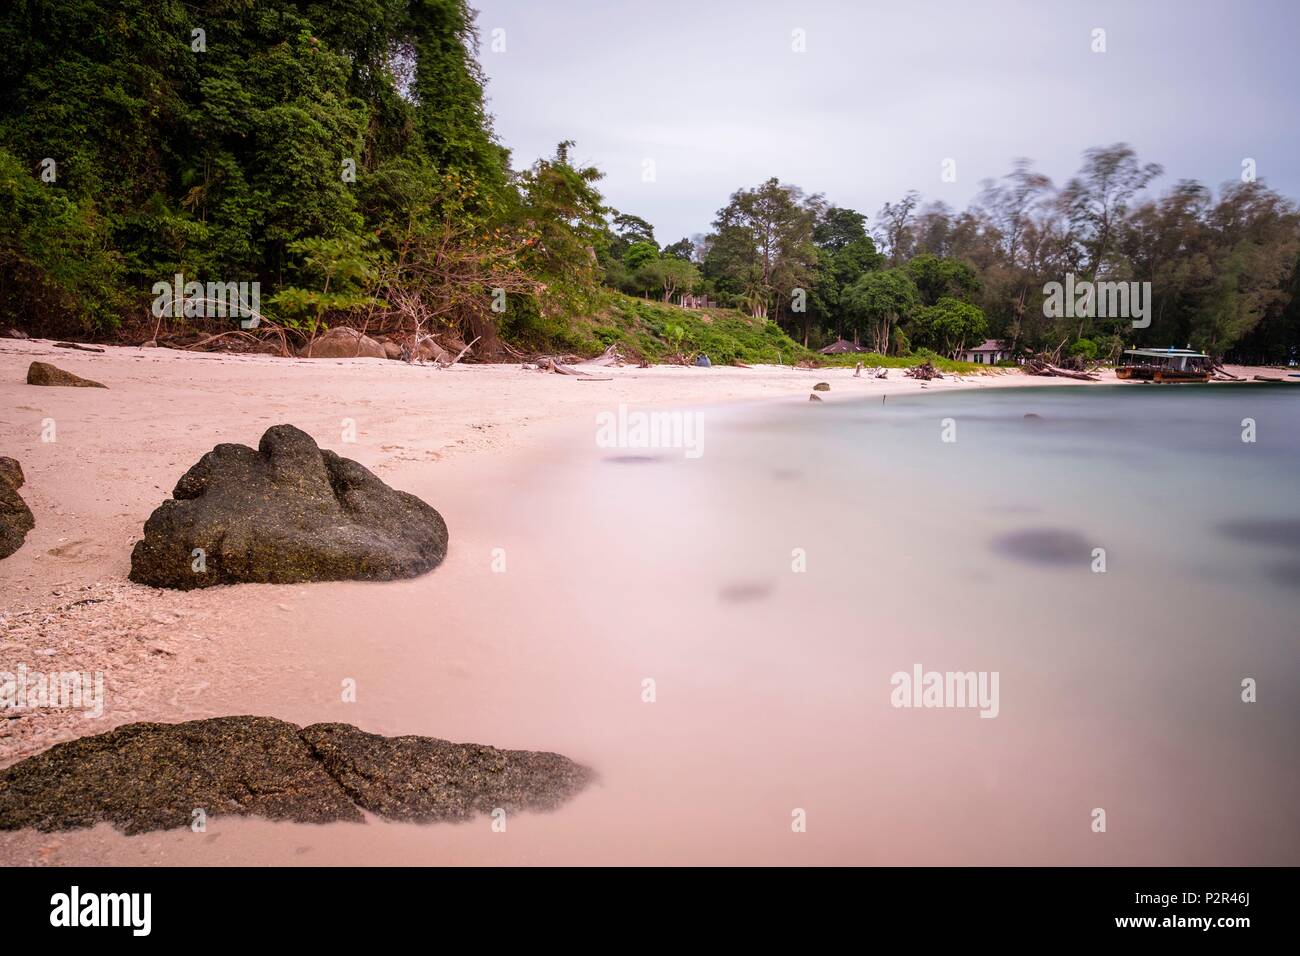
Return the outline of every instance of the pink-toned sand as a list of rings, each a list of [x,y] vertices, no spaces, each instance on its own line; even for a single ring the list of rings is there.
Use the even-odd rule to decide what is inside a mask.
[[[37,526],[17,553],[0,563],[0,671],[22,661],[35,668],[105,672],[108,698],[102,719],[48,710],[0,720],[0,767],[62,740],[138,720],[174,721],[226,714],[265,714],[301,723],[338,720],[388,735],[417,734],[563,753],[595,768],[602,781],[555,814],[518,816],[501,835],[482,822],[428,826],[389,823],[313,826],[213,817],[204,835],[184,831],[125,837],[104,826],[66,834],[0,833],[0,860],[6,863],[215,864],[252,863],[970,863],[1095,861],[1086,837],[1049,845],[967,825],[938,840],[906,788],[888,786],[886,765],[904,755],[879,751],[849,722],[860,719],[852,679],[751,639],[778,624],[763,604],[700,612],[691,629],[672,626],[672,597],[641,585],[699,572],[676,553],[641,553],[634,517],[621,538],[602,522],[628,512],[589,499],[581,478],[554,466],[566,451],[593,442],[595,414],[620,404],[694,406],[769,400],[806,401],[814,382],[830,382],[825,401],[934,389],[1023,387],[1069,383],[1006,373],[919,383],[892,369],[887,379],[855,378],[851,369],[629,367],[592,371],[613,381],[587,381],[508,366],[421,367],[379,360],[297,360],[120,348],[93,355],[38,342],[0,340],[0,453],[20,460]],[[222,587],[184,593],[156,590],[127,583],[130,550],[145,520],[187,468],[220,441],[255,445],[267,426],[289,422],[441,510],[453,532],[449,559],[433,573],[404,582]],[[645,518],[690,528],[691,502],[654,501],[653,477],[629,469],[628,494],[643,496]],[[31,360],[46,361],[108,385],[108,390],[28,387],[23,380]],[[974,819],[1001,799],[994,780],[979,780],[965,810]],[[895,767],[942,794],[950,767]],[[791,812],[811,802],[808,833],[791,834]],[[651,674],[664,690],[654,706],[642,701],[642,681]],[[873,698],[865,712],[881,722],[898,719],[882,699]],[[618,575],[604,573],[611,541],[621,550]],[[341,701],[340,684],[351,678],[359,688],[355,704]],[[790,627],[835,625],[793,615]],[[975,734],[978,719],[945,733]],[[1128,860],[1150,860],[1137,840]],[[41,441],[52,422],[58,440]]]

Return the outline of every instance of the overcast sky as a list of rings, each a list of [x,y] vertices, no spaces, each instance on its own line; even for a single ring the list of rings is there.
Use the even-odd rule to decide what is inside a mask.
[[[606,172],[601,189],[612,206],[651,221],[661,244],[705,230],[733,190],[775,176],[867,214],[873,226],[878,207],[912,189],[961,209],[978,191],[981,180],[1006,174],[1014,157],[1027,156],[1059,184],[1077,170],[1083,149],[1124,140],[1167,171],[1156,188],[1190,177],[1214,186],[1240,178],[1243,158],[1255,159],[1259,178],[1291,197],[1300,197],[1300,79],[1295,45],[1300,38],[1300,0],[1124,0],[1120,2],[859,0],[469,0],[477,9],[490,112],[517,169],[550,152],[561,139],[577,140],[575,157]],[[955,159],[956,182],[942,181],[942,162]],[[1092,52],[1095,28],[1105,29],[1105,53]],[[794,52],[795,30],[803,30],[805,53]],[[653,160],[654,181],[644,181],[645,160]]]

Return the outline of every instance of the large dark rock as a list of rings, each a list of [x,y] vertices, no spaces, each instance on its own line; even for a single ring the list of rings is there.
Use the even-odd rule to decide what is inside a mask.
[[[14,459],[0,456],[0,558],[5,558],[14,553],[23,544],[26,534],[34,528],[34,516],[17,491],[24,483],[24,477],[20,464]]]
[[[240,716],[193,721],[179,724],[135,723],[101,734],[59,744],[0,772],[0,829],[34,828],[45,831],[73,829],[108,822],[128,834],[190,826],[196,808],[208,815],[255,815],[277,820],[316,822],[363,819],[361,813],[315,758],[293,724],[270,718]]]
[[[425,821],[460,820],[496,809],[552,809],[590,783],[592,772],[556,754],[498,750],[422,737],[384,738],[344,724],[317,724],[305,728],[267,717],[231,716],[175,724],[137,723],[58,745],[0,771],[0,830],[34,828],[44,831],[76,829],[107,821],[127,834],[190,826],[198,809],[207,817],[234,815],[313,823],[364,820],[360,807],[385,817]]]
[[[76,375],[44,362],[32,362],[28,370],[27,385],[108,388],[105,385]]]
[[[446,555],[449,530],[438,512],[415,496],[390,488],[361,464],[318,447],[309,435],[290,425],[276,425],[265,432],[257,450],[238,444],[219,444],[179,479],[171,499],[154,511],[132,553],[131,581],[148,585],[184,589],[243,582],[282,583],[335,580],[387,580],[413,577],[435,568]],[[193,552],[202,548],[201,565]]]

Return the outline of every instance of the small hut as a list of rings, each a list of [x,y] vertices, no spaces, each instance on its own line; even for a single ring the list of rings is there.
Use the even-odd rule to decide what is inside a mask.
[[[819,350],[820,354],[830,355],[852,353],[864,353],[868,351],[865,347],[853,343],[843,339],[838,339],[837,341]]]

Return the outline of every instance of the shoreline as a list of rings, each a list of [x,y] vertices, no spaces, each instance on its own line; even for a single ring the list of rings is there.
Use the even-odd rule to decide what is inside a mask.
[[[641,621],[586,620],[582,593],[600,582],[573,581],[563,558],[586,546],[573,519],[587,516],[586,488],[568,484],[564,451],[596,431],[595,414],[618,406],[738,407],[747,403],[806,402],[814,382],[830,382],[825,402],[949,390],[1100,384],[1014,373],[918,382],[891,368],[888,379],[853,378],[852,369],[633,367],[592,370],[614,381],[592,382],[510,366],[421,367],[377,359],[313,360],[124,348],[92,354],[54,348],[50,343],[0,341],[0,394],[11,411],[0,423],[0,452],[20,460],[28,479],[21,492],[36,517],[36,528],[0,568],[7,600],[0,610],[0,659],[56,671],[101,671],[108,676],[103,718],[48,711],[0,721],[0,768],[59,742],[136,721],[175,721],[248,712],[305,724],[336,719],[384,735],[419,734],[509,748],[559,751],[614,778],[629,773],[628,761],[597,726],[579,734],[584,705],[619,714],[623,694],[554,658],[574,620],[614,641],[585,649],[608,674],[655,657]],[[417,578],[385,583],[344,582],[216,587],[181,593],[128,583],[129,554],[147,519],[185,471],[218,442],[255,445],[266,427],[283,422],[299,425],[325,447],[363,463],[391,486],[417,495],[443,513],[452,529],[452,547],[444,566]],[[144,852],[169,862],[242,862],[251,853],[267,863],[365,862],[371,840],[391,859],[412,862],[407,824],[303,825],[229,819],[205,840],[229,833],[222,844],[195,849],[187,831],[124,837],[106,826],[60,834],[0,833],[0,848],[11,862],[125,862]],[[584,813],[611,814],[598,787],[561,812],[511,823],[552,848],[584,830]],[[513,859],[480,843],[467,828],[432,827],[415,842],[448,850],[447,862],[480,863]],[[24,385],[26,364],[35,358],[104,383],[109,390]],[[494,547],[509,544],[510,588],[485,570]],[[654,471],[619,472],[628,490],[652,496]],[[338,676],[355,678],[364,691],[359,704],[338,702]],[[57,426],[57,442],[39,441],[46,418]],[[301,861],[289,856],[295,843],[315,846]],[[356,429],[354,443],[341,437],[348,418]]]
[[[441,511],[453,497],[475,498],[484,470],[507,472],[529,457],[543,459],[561,434],[573,434],[588,420],[594,440],[597,414],[626,407],[706,409],[805,400],[812,393],[829,404],[871,397],[969,389],[1099,384],[1002,372],[921,382],[890,368],[887,379],[854,378],[852,368],[629,366],[590,369],[597,381],[503,365],[459,365],[448,369],[377,359],[285,359],[273,356],[109,346],[101,354],[58,348],[51,341],[0,339],[0,399],[11,412],[0,420],[0,452],[20,461],[27,478],[21,492],[37,521],[21,548],[0,563],[6,601],[0,609],[0,660],[17,660],[32,670],[107,672],[110,686],[104,717],[82,728],[80,716],[49,711],[0,722],[0,769],[58,742],[134,720],[165,719],[186,695],[158,691],[192,648],[174,632],[204,628],[203,620],[240,601],[229,587],[176,593],[129,583],[130,552],[147,519],[187,470],[218,443],[256,445],[265,428],[288,421],[313,435],[319,445],[360,462],[393,487],[414,492]],[[24,383],[28,363],[46,361],[109,388],[39,387]],[[317,595],[349,587],[348,582],[257,586],[262,593]],[[443,569],[397,586],[447,577]],[[54,426],[54,442],[41,441],[46,424]],[[831,391],[814,393],[813,384],[830,382]],[[205,649],[219,659],[220,646]]]

